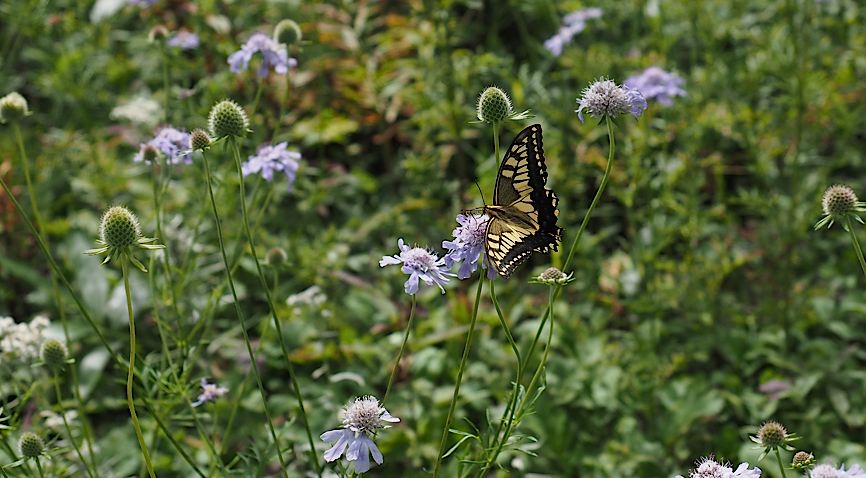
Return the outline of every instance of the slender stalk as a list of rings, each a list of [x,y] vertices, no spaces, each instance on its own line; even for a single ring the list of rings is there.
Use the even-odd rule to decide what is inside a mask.
[[[159,415],[151,406],[147,399],[143,396],[142,400],[151,416],[153,417],[156,422],[158,427],[164,434],[175,449],[196,473],[196,474],[202,478],[206,478],[206,475],[200,470],[192,459],[184,449],[179,444],[165,425],[165,424]]]
[[[160,42],[160,47],[162,59],[162,73],[164,97],[163,96],[164,120],[166,123],[170,123],[170,110],[169,106],[170,98],[169,75],[169,67],[170,63],[167,52],[165,42]]]
[[[383,407],[388,397],[390,391],[403,354],[408,341],[414,316],[415,316],[416,306],[416,295],[412,294],[410,313],[407,322],[406,328],[402,342],[387,383],[387,386],[381,403]]]
[[[299,384],[282,331],[281,326],[268,282],[265,276],[256,252],[254,240],[251,230],[247,211],[244,181],[239,148],[233,137],[230,141],[232,147],[239,181],[241,209],[244,229],[262,287],[264,291],[271,315],[284,357],[304,425],[310,447],[310,456],[318,476],[321,477],[321,466],[318,460],[315,444],[303,401]],[[282,456],[278,445],[278,454]],[[284,470],[286,464],[282,463]]]
[[[474,336],[484,279],[484,275],[480,274],[479,280],[472,314],[463,353],[460,364],[454,390],[450,404],[437,455],[436,461],[434,465],[433,474],[434,478],[438,476],[445,447],[448,440],[449,432],[451,423],[456,406],[463,375],[465,370]]]
[[[193,419],[194,425],[201,438],[205,443],[212,460],[212,464],[219,468],[222,473],[222,476],[225,477],[229,475],[221,458],[217,452],[209,434],[206,432],[199,419],[195,409],[187,397],[185,401],[189,408]],[[213,476],[210,472],[209,475]]]
[[[91,478],[95,478],[94,470],[93,472],[85,459],[77,443],[76,442],[70,426],[67,419],[62,406],[62,396],[59,384],[60,378],[58,374],[54,374],[53,381],[54,389],[57,403],[60,408],[60,413],[71,444],[78,457],[81,461],[87,473]]]
[[[41,478],[45,478],[45,476],[42,468],[41,463],[38,457],[37,457],[33,459],[36,463],[37,468],[39,473],[39,475]]]
[[[785,469],[781,459],[780,453],[778,448],[775,448],[775,453],[781,474],[782,478],[787,478],[786,475]]]
[[[500,156],[499,135],[499,123],[494,123],[492,128],[493,132],[494,148],[494,152],[496,164],[498,169],[501,160]]]
[[[203,152],[202,156],[205,167],[205,176],[217,231],[219,247],[224,264],[224,268],[236,311],[240,324],[246,348],[250,359],[252,371],[258,386],[269,430],[274,443],[283,473],[287,473],[286,465],[281,453],[278,439],[267,401],[267,396],[259,370],[256,357],[251,344],[248,333],[245,314],[241,308],[231,272],[231,267],[225,249],[220,218],[213,191],[212,178],[206,154]]]
[[[136,359],[136,336],[129,278],[129,266],[127,260],[122,260],[121,264],[129,323],[130,354],[126,388],[127,402],[136,435],[139,442],[146,467],[151,478],[155,478],[155,475],[149,452],[142,432],[140,423],[136,413],[133,396],[134,366]]]
[[[852,242],[854,248],[862,269],[866,276],[866,261],[858,239],[853,227],[854,223],[849,216],[846,220],[846,228],[850,235]]]
[[[289,100],[290,93],[292,86],[292,80],[291,69],[286,74],[286,87],[284,93],[283,101],[280,102],[279,116],[277,118],[277,123],[273,129],[271,140],[272,143],[275,139],[277,134],[280,128],[281,122],[283,117],[285,113],[285,108]]]

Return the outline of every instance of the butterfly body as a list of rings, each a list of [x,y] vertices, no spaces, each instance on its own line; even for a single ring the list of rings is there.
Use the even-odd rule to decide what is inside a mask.
[[[490,218],[486,229],[485,248],[488,259],[499,275],[508,278],[516,267],[528,259],[532,252],[545,253],[558,250],[562,229],[556,225],[558,198],[552,190],[546,189],[547,174],[543,150],[541,125],[532,125],[521,131],[506,151],[498,172],[492,205],[484,206],[484,211]]]

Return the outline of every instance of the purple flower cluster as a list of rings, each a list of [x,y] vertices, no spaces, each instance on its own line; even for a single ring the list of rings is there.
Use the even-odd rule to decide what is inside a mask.
[[[761,468],[754,468],[750,469],[747,463],[741,463],[735,471],[730,465],[720,463],[711,458],[704,458],[697,464],[697,468],[689,473],[689,478],[761,478]],[[675,478],[683,478],[681,475]]]
[[[684,82],[683,78],[676,74],[668,72],[656,66],[652,66],[640,73],[627,79],[624,84],[628,88],[640,91],[644,98],[648,100],[655,100],[664,106],[671,106],[673,103],[673,97],[686,96],[686,92],[683,88]]]
[[[647,107],[647,102],[640,92],[625,86],[620,86],[611,80],[599,79],[583,90],[582,97],[578,99],[579,107],[576,111],[582,124],[585,120],[583,112],[587,112],[592,116],[598,118],[610,117],[614,118],[630,112],[637,119]]]
[[[200,383],[202,390],[201,394],[198,396],[196,401],[191,404],[194,408],[208,402],[214,401],[227,393],[228,389],[208,382],[207,380],[203,378]]]
[[[239,50],[228,57],[228,63],[232,72],[238,73],[247,69],[251,60],[256,53],[261,53],[262,57],[262,61],[257,73],[259,77],[266,77],[272,67],[276,74],[285,75],[289,68],[297,65],[296,59],[288,57],[286,46],[277,42],[270,37],[262,33],[255,33],[248,40]]]
[[[194,33],[184,30],[182,30],[175,33],[167,42],[168,46],[182,50],[192,50],[198,48],[200,44],[199,36]]]
[[[355,472],[362,473],[369,471],[372,466],[370,456],[378,464],[383,464],[383,455],[372,439],[379,430],[390,428],[390,423],[397,423],[401,420],[393,416],[385,409],[375,397],[369,396],[361,398],[357,398],[341,411],[343,427],[325,432],[319,436],[323,441],[335,444],[323,454],[327,462],[335,461],[345,454],[346,459],[354,468]]]
[[[428,285],[436,284],[444,295],[444,284],[449,281],[448,276],[454,276],[448,270],[444,259],[439,258],[435,253],[419,247],[408,247],[402,238],[398,240],[399,254],[390,256],[383,256],[379,263],[380,267],[391,265],[402,265],[401,271],[409,276],[404,285],[405,292],[410,295],[416,294],[419,289],[419,281],[422,280]]]
[[[574,36],[583,31],[586,27],[587,21],[591,19],[600,18],[603,13],[602,9],[594,7],[573,12],[567,15],[563,19],[563,24],[555,35],[544,42],[545,48],[557,57],[562,54],[564,46],[572,40]]]
[[[287,142],[283,142],[276,145],[269,145],[263,146],[258,150],[257,154],[249,157],[248,161],[243,164],[242,169],[244,177],[259,172],[267,181],[272,181],[274,172],[281,172],[287,175],[290,192],[293,186],[301,157],[301,153],[294,151],[287,151]]]
[[[191,152],[189,148],[190,133],[170,126],[166,126],[159,130],[153,139],[141,145],[139,151],[134,157],[134,161],[139,162],[144,159],[144,149],[148,144],[156,148],[165,155],[170,164],[191,163]]]
[[[449,251],[444,257],[446,266],[450,268],[457,262],[462,262],[456,276],[461,280],[470,277],[477,269],[482,260],[488,272],[488,277],[493,278],[497,274],[492,268],[488,267],[484,246],[484,240],[489,219],[487,215],[468,214],[470,215],[459,214],[456,219],[459,224],[453,231],[454,240],[444,240],[441,246]]]

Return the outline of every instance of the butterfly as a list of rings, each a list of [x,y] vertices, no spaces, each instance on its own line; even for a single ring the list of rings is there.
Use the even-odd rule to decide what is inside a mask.
[[[519,133],[505,153],[496,180],[492,205],[485,205],[482,210],[490,217],[485,234],[485,249],[488,260],[497,273],[507,279],[516,267],[528,259],[532,252],[546,253],[557,250],[561,237],[562,229],[556,225],[558,213],[557,207],[558,199],[554,192],[546,188],[547,173],[543,151],[541,126],[537,124],[528,127]]]

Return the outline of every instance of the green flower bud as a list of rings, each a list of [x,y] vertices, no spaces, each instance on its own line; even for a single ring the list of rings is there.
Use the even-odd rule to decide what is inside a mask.
[[[115,206],[107,210],[102,217],[99,230],[100,238],[109,248],[116,249],[127,249],[136,244],[141,235],[141,231],[138,219],[133,213],[123,206]]]
[[[62,370],[66,365],[66,361],[68,353],[65,345],[57,339],[48,339],[42,344],[41,353],[42,360],[47,367],[53,371],[57,372]]]
[[[162,152],[152,144],[144,144],[141,149],[141,156],[144,161],[148,163],[156,163]]]
[[[277,24],[274,30],[273,37],[274,40],[280,43],[290,46],[297,44],[302,40],[302,32],[298,24],[294,21],[290,19],[284,19]]]
[[[792,468],[797,471],[804,472],[814,467],[816,463],[816,460],[813,454],[803,451],[799,451],[794,455],[792,463]]]
[[[768,421],[762,425],[758,433],[758,443],[763,447],[767,449],[774,449],[783,447],[787,444],[788,433],[784,426],[777,422],[773,421]]]
[[[197,129],[192,132],[190,138],[190,148],[195,151],[203,151],[209,149],[211,145],[212,141],[210,136],[207,132],[202,129]]]
[[[477,116],[480,121],[490,124],[500,123],[513,114],[511,101],[506,94],[500,89],[496,87],[489,87],[482,92],[479,98],[477,106]]]
[[[39,456],[44,452],[45,446],[44,442],[41,437],[31,432],[25,432],[20,436],[18,444],[20,454],[27,458],[35,458]]]
[[[822,199],[823,212],[828,215],[839,216],[854,212],[858,202],[858,198],[852,189],[845,185],[833,185],[826,190]]]
[[[28,104],[25,98],[17,92],[12,92],[1,98],[0,99],[0,123],[15,122],[19,121],[26,116],[31,114],[28,108]]]
[[[230,100],[223,100],[212,107],[208,119],[208,123],[210,131],[213,137],[218,138],[227,137],[240,137],[245,136],[249,128],[249,120],[243,109],[236,103]]]
[[[279,247],[273,247],[267,251],[265,256],[266,262],[270,265],[274,266],[278,266],[287,262],[288,258],[287,252],[283,249]]]

